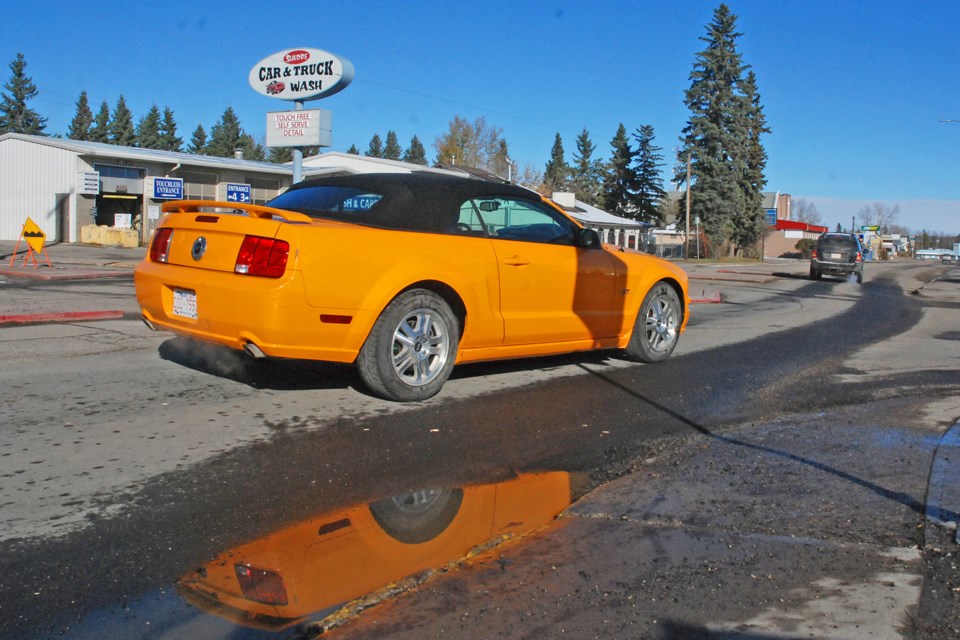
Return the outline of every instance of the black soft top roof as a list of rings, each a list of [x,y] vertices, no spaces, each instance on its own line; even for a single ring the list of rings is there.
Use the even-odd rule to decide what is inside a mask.
[[[315,188],[334,187],[356,189],[382,196],[379,202],[363,215],[350,217],[351,222],[387,228],[439,232],[446,231],[458,219],[460,206],[471,198],[502,197],[541,201],[541,196],[534,191],[512,184],[422,172],[408,173],[373,173],[311,178],[293,185],[285,193],[277,197],[275,206],[283,207],[284,195]]]

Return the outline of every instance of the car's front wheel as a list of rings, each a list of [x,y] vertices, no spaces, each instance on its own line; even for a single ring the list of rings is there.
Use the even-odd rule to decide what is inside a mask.
[[[662,361],[669,357],[677,343],[683,316],[682,308],[676,292],[671,286],[664,282],[659,282],[651,288],[641,305],[633,331],[626,350],[629,357],[639,361],[649,363]]]
[[[438,393],[451,374],[459,343],[458,323],[449,305],[438,294],[422,289],[413,289],[398,296],[384,310],[374,325],[357,358],[357,368],[362,379],[374,394],[385,399],[404,402],[424,400]]]

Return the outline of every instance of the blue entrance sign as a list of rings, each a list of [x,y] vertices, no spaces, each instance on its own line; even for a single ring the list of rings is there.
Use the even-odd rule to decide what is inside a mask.
[[[765,212],[766,218],[766,222],[768,226],[775,226],[777,222],[777,209],[766,209]]]
[[[183,199],[184,183],[182,178],[153,177],[152,199]]]
[[[249,203],[252,201],[251,192],[251,185],[247,184],[241,184],[227,183],[227,194],[226,198],[228,202],[245,203]]]

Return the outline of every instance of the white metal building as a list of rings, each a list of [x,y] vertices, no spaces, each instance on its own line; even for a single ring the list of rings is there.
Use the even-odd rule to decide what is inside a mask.
[[[47,137],[9,133],[0,136],[0,240],[17,240],[28,217],[47,235],[47,241],[78,242],[83,228],[90,225],[129,226],[144,240],[159,219],[159,206],[168,199],[227,200],[231,197],[261,204],[291,184],[291,167],[270,163],[128,147]]]

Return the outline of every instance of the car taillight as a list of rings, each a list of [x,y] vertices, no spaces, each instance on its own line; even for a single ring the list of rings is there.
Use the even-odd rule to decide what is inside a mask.
[[[862,253],[860,252],[858,252],[856,256],[856,262],[861,262],[862,260]]]
[[[171,239],[173,230],[170,228],[161,228],[156,231],[150,246],[149,257],[152,262],[156,262],[167,263]]]
[[[288,597],[282,578],[278,573],[249,566],[237,564],[234,569],[245,598],[252,601],[272,605],[288,605]]]
[[[263,237],[253,236],[246,236],[238,253],[235,266],[235,273],[249,275],[274,278],[278,278],[283,275],[287,262],[289,250],[289,245],[286,241]]]
[[[811,257],[814,259],[818,258],[817,257],[817,252],[814,248],[811,253]]]

